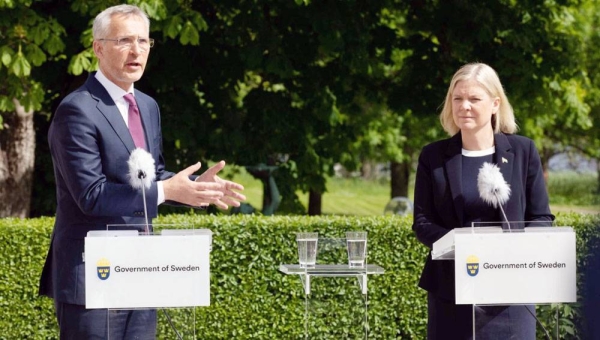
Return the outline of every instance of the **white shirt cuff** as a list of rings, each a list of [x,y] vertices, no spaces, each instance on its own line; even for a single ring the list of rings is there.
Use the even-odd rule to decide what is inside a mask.
[[[157,181],[157,189],[158,193],[157,198],[157,206],[165,202],[165,196],[164,192],[163,185],[162,181]]]

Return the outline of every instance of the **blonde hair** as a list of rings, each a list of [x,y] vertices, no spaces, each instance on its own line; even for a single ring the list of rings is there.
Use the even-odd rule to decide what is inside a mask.
[[[515,133],[518,129],[515,119],[513,109],[505,93],[499,78],[495,70],[486,64],[482,63],[471,63],[463,65],[454,75],[447,92],[440,116],[440,120],[443,128],[451,137],[460,131],[459,127],[454,122],[452,110],[452,94],[458,82],[466,80],[476,80],[484,90],[493,98],[498,97],[500,101],[498,112],[492,116],[492,127],[495,133],[501,132],[510,134]]]

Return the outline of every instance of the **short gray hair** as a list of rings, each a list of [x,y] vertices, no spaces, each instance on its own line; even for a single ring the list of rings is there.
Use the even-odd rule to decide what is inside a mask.
[[[138,7],[133,5],[122,4],[122,5],[113,6],[106,9],[97,15],[93,23],[92,31],[94,39],[98,39],[105,38],[108,33],[112,19],[113,15],[136,16],[142,18],[145,22],[149,30],[150,26],[150,21],[146,13]]]

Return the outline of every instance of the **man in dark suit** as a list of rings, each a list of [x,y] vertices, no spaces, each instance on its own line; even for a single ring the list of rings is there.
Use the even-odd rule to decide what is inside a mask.
[[[470,227],[472,222],[492,222],[505,221],[500,211],[482,200],[477,187],[477,178],[479,170],[484,163],[495,163],[511,190],[510,198],[502,205],[508,221],[537,221],[550,226],[555,217],[551,214],[539,155],[532,140],[514,134],[517,130],[513,110],[496,73],[490,66],[480,63],[466,64],[456,72],[450,84],[440,118],[443,127],[451,138],[434,142],[424,147],[419,158],[414,191],[414,218],[413,229],[418,240],[428,247],[454,228]],[[454,261],[433,261],[429,254],[418,285],[428,291],[428,339],[471,339],[473,334],[472,305],[455,305],[455,286]],[[477,307],[477,339],[510,339],[535,340],[535,310],[533,306],[495,307]]]
[[[53,118],[48,137],[55,172],[57,195],[57,212],[50,248],[40,282],[40,294],[54,298],[61,339],[108,339],[107,324],[110,320],[110,339],[154,339],[156,331],[156,312],[152,310],[119,311],[89,310],[85,309],[84,238],[89,230],[105,230],[109,224],[143,225],[146,220],[143,193],[131,186],[128,177],[128,160],[132,151],[138,147],[144,148],[154,158],[156,179],[145,193],[149,220],[157,215],[158,205],[164,202],[197,207],[213,204],[222,209],[238,205],[246,197],[236,191],[244,190],[240,184],[220,179],[216,174],[226,165],[222,160],[199,176],[192,176],[201,166],[199,162],[178,173],[166,171],[164,167],[160,114],[157,103],[150,97],[135,89],[133,84],[142,77],[153,40],[149,38],[149,18],[137,6],[119,5],[107,9],[96,17],[93,26],[93,48],[99,62],[99,70],[91,74],[84,85],[63,99]],[[135,105],[141,120],[133,121]],[[135,96],[130,102],[124,98],[127,94]]]

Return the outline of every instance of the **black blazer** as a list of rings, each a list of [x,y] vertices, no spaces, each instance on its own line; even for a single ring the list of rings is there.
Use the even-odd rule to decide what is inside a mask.
[[[57,209],[51,244],[40,282],[40,294],[49,296],[60,302],[85,305],[85,284],[83,255],[85,235],[91,230],[105,230],[107,224],[145,224],[142,192],[131,187],[128,178],[128,160],[135,147],[133,140],[121,114],[106,90],[97,80],[93,72],[88,78],[84,85],[63,99],[57,109],[50,127],[48,137],[56,181]],[[154,99],[135,89],[135,96],[142,118],[148,151],[155,160],[156,181],[171,178],[175,174],[165,170],[162,154],[162,139],[159,107]],[[153,182],[151,188],[145,190],[149,220],[157,215],[157,185]]]
[[[462,194],[462,146],[461,133],[450,138],[432,143],[423,148],[419,158],[414,193],[414,222],[412,227],[418,240],[430,248],[439,239],[452,229],[465,226],[463,219],[464,198]],[[533,141],[522,136],[499,133],[494,135],[495,143],[494,163],[498,165],[504,178],[511,188],[510,199],[502,206],[509,221],[554,221],[554,216],[550,213],[549,202],[539,155]],[[455,300],[454,261],[433,261],[429,254],[419,283],[420,287],[442,298]]]

